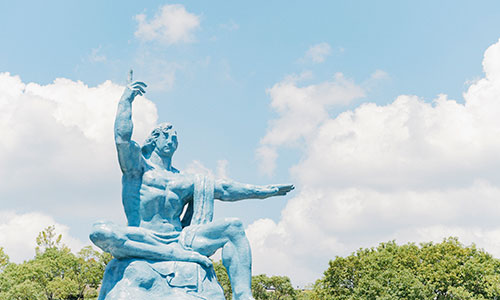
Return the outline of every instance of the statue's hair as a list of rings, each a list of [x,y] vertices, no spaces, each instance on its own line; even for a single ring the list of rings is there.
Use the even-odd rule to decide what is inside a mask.
[[[160,133],[166,129],[167,131],[173,130],[173,125],[170,123],[160,123],[154,128],[146,139],[141,149],[142,152],[145,157],[149,157],[154,150],[156,146],[156,141]]]

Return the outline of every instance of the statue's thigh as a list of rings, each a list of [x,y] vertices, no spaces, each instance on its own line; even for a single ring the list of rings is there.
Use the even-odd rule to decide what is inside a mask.
[[[221,248],[230,241],[231,228],[233,225],[231,220],[225,219],[227,220],[218,220],[210,223],[197,225],[193,226],[193,236],[191,244],[187,246],[192,248],[195,251],[207,256],[213,255],[217,250]]]

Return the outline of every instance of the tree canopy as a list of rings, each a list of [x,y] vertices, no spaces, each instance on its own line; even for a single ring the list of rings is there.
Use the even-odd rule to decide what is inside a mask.
[[[8,255],[4,253],[3,247],[0,247],[0,271],[2,271],[9,263],[9,259]]]
[[[455,238],[449,238],[440,243],[431,243],[397,245],[394,241],[386,243],[381,243],[378,247],[361,249],[346,257],[337,257],[329,262],[329,266],[322,278],[316,281],[312,290],[300,291],[294,289],[288,276],[268,276],[263,274],[252,277],[252,292],[256,300],[356,300],[360,299],[375,300],[419,300],[424,299],[447,300],[457,299],[464,300],[500,299],[500,261],[474,245],[464,246]],[[96,299],[106,264],[112,259],[111,255],[93,250],[89,245],[75,254],[61,242],[61,236],[55,233],[55,228],[51,226],[42,231],[37,238],[36,254],[34,258],[19,264],[12,263],[0,246],[0,300],[73,300]],[[232,299],[231,287],[227,273],[221,262],[216,262],[214,266],[217,277],[224,290],[226,299]]]
[[[252,294],[256,300],[298,300],[298,292],[293,287],[289,278],[285,276],[273,276],[269,277],[263,274],[260,275],[252,276]],[[225,299],[232,299],[231,285],[226,270],[220,261],[214,264],[214,267],[216,274],[218,280],[224,290]]]
[[[50,226],[40,233],[37,240],[36,256],[31,260],[18,264],[8,262],[8,257],[0,250],[0,258],[0,277],[0,300],[59,300],[96,299],[97,295],[97,290],[101,282],[106,264],[112,258],[109,254],[97,252],[89,246],[82,249],[76,254],[72,253],[68,247],[61,243],[61,236],[55,234],[55,228]]]
[[[324,276],[316,282],[311,299],[318,300],[342,300],[365,299],[369,300],[424,299],[448,300],[455,299],[465,300],[470,299],[500,299],[500,260],[494,258],[489,254],[473,245],[466,247],[459,242],[457,238],[449,238],[440,243],[423,243],[418,246],[412,243],[404,245],[398,245],[394,242],[382,243],[377,248],[361,249],[347,257],[337,257],[329,263],[328,269],[324,272]]]

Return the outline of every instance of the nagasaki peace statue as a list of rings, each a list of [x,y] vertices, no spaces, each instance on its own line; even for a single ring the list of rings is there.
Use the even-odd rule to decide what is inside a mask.
[[[253,198],[261,199],[285,194],[294,189],[293,185],[285,184],[261,186],[240,183],[226,179],[220,179],[205,175],[183,174],[172,165],[172,157],[178,146],[177,133],[171,124],[163,123],[154,128],[142,146],[131,140],[133,130],[132,113],[132,104],[136,96],[145,94],[146,84],[142,82],[132,82],[131,70],[128,84],[119,102],[115,122],[114,132],[119,164],[122,171],[122,201],[128,225],[119,225],[109,222],[99,222],[94,224],[90,237],[93,243],[103,250],[112,254],[114,258],[106,268],[98,300],[225,300],[223,290],[217,281],[210,256],[222,248],[222,262],[228,273],[235,300],[246,300],[253,299],[251,291],[251,250],[241,222],[235,218],[213,220],[214,199],[230,202]]]

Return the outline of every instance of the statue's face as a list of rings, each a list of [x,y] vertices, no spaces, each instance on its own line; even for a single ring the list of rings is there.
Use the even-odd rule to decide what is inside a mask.
[[[178,145],[177,136],[177,135],[176,131],[171,128],[170,129],[166,128],[163,128],[156,139],[156,147],[155,151],[161,156],[172,156],[176,150]]]

